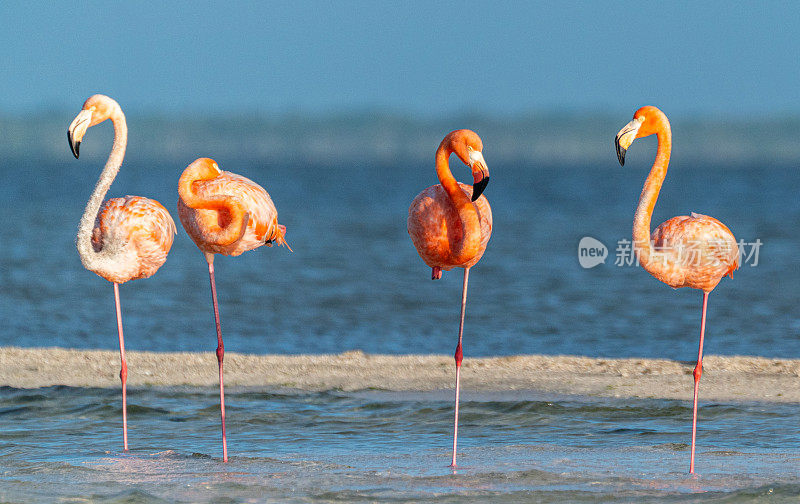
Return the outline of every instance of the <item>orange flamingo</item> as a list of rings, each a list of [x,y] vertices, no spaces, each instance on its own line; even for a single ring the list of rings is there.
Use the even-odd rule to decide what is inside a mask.
[[[213,264],[215,254],[237,256],[246,251],[265,245],[271,246],[275,243],[288,246],[285,241],[286,227],[277,223],[277,211],[269,195],[261,186],[246,178],[230,172],[221,171],[214,160],[207,158],[198,158],[186,168],[179,179],[178,190],[179,195],[178,212],[180,220],[187,233],[205,256],[208,266],[218,345],[216,353],[218,359],[223,453],[223,461],[228,462],[226,436],[223,370],[224,347],[222,338]]]
[[[432,268],[432,280],[441,279],[443,269],[448,271],[455,267],[464,267],[461,309],[458,342],[455,353],[456,377],[453,447],[451,467],[456,467],[456,457],[461,365],[463,357],[462,340],[469,271],[482,257],[491,235],[492,225],[491,209],[487,199],[482,194],[489,181],[489,172],[482,154],[482,141],[476,133],[470,130],[463,129],[451,132],[443,139],[436,153],[436,171],[440,184],[428,187],[415,197],[411,204],[407,223],[410,236],[420,256],[426,264]],[[471,187],[456,181],[449,168],[450,153],[455,153],[472,171],[474,183]]]
[[[736,240],[730,230],[716,218],[694,213],[689,216],[678,216],[668,220],[657,227],[651,235],[650,228],[652,213],[667,171],[671,150],[671,131],[669,122],[663,112],[652,106],[645,106],[636,111],[632,121],[620,130],[615,139],[616,150],[620,164],[624,165],[626,151],[635,139],[657,134],[658,143],[657,154],[652,168],[645,182],[634,218],[633,231],[633,246],[640,265],[657,279],[674,288],[688,287],[703,290],[701,326],[697,364],[694,370],[694,389],[690,473],[694,473],[695,447],[699,382],[702,372],[702,358],[708,295],[726,275],[732,277],[734,272],[739,266],[739,253]]]
[[[176,233],[176,226],[168,211],[158,201],[138,196],[128,196],[102,201],[120,169],[124,157],[127,141],[127,128],[124,115],[118,103],[107,96],[98,94],[87,99],[79,113],[68,128],[68,142],[75,158],[79,158],[79,148],[84,135],[88,128],[111,118],[114,128],[114,140],[111,152],[94,190],[87,204],[79,225],[76,243],[83,266],[103,278],[113,283],[120,350],[123,417],[123,449],[128,452],[126,392],[127,373],[119,291],[119,284],[132,280],[150,277],[164,264]]]

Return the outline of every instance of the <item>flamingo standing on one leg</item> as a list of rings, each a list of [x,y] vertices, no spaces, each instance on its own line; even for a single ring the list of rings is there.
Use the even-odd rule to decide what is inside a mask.
[[[102,201],[120,169],[124,157],[127,141],[127,128],[124,114],[116,101],[106,96],[97,94],[86,100],[81,111],[68,127],[68,139],[72,152],[77,160],[81,141],[87,129],[108,119],[112,120],[115,135],[112,150],[80,221],[76,242],[81,261],[85,268],[113,283],[120,350],[123,415],[123,450],[128,451],[126,399],[127,371],[119,295],[119,284],[132,280],[151,277],[164,263],[176,233],[176,226],[168,211],[158,201],[138,196],[128,196]]]
[[[655,161],[644,186],[634,218],[633,231],[634,250],[641,266],[657,279],[674,288],[689,287],[703,290],[701,326],[697,364],[694,370],[694,389],[690,473],[694,473],[694,464],[699,382],[702,372],[702,356],[708,295],[726,274],[730,277],[739,266],[739,253],[736,240],[730,230],[716,218],[694,213],[689,216],[677,216],[661,224],[650,234],[651,217],[661,187],[665,178],[671,151],[671,129],[666,116],[657,107],[645,106],[636,111],[632,120],[616,135],[615,142],[619,163],[624,166],[625,152],[634,139],[656,134],[658,139],[658,146]]]
[[[432,267],[432,280],[441,279],[442,271],[458,267],[464,268],[463,286],[458,341],[455,353],[456,377],[453,447],[451,467],[456,467],[456,457],[461,364],[463,359],[462,340],[469,271],[482,257],[491,235],[492,225],[491,209],[487,199],[481,195],[489,180],[489,172],[482,154],[482,141],[474,131],[464,129],[451,132],[442,141],[436,153],[436,172],[441,184],[428,187],[412,201],[407,222],[409,234],[420,256],[427,265]],[[471,187],[456,181],[449,168],[449,156],[454,153],[473,170],[474,183]]]
[[[261,186],[246,178],[230,172],[221,171],[214,160],[207,158],[199,158],[189,165],[180,176],[178,188],[179,195],[178,212],[181,223],[190,237],[204,254],[208,265],[218,345],[216,352],[219,369],[220,399],[222,432],[223,461],[228,462],[226,436],[223,370],[224,347],[222,338],[213,266],[214,254],[237,256],[246,251],[265,245],[270,246],[274,243],[288,246],[285,241],[286,227],[277,223],[277,211],[269,195]]]

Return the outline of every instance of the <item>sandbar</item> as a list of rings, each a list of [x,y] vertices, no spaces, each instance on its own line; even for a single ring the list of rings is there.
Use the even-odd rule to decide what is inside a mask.
[[[518,355],[510,356],[463,359],[462,384],[464,392],[529,391],[546,394],[691,400],[694,363],[662,359],[624,358],[599,358],[576,356]],[[452,389],[454,385],[454,362],[450,355],[379,355],[350,351],[339,354],[319,355],[256,355],[225,352],[225,387],[253,387],[269,389],[336,390],[434,391]],[[119,353],[114,351],[41,348],[1,347],[0,352],[0,386],[27,388],[58,386],[110,388],[119,386]],[[704,358],[704,371],[701,381],[701,399],[705,401],[735,401],[800,402],[800,359],[782,359],[758,357],[710,355]],[[170,387],[177,386],[218,387],[217,361],[214,353],[128,351],[128,387]]]

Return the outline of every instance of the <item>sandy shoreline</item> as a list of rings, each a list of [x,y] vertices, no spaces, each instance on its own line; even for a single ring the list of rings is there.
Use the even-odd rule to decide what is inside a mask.
[[[489,358],[465,358],[462,376],[464,391],[532,390],[545,393],[619,397],[687,399],[691,394],[693,364],[661,359],[612,359],[564,356],[521,355]],[[307,390],[343,389],[350,390],[377,389],[395,391],[426,391],[452,389],[454,376],[452,357],[441,355],[371,355],[356,351],[333,355],[250,355],[225,352],[226,387],[293,388]],[[33,388],[60,385],[80,387],[118,387],[119,355],[114,351],[0,347],[0,387]],[[703,400],[800,402],[800,359],[775,359],[752,357],[711,355],[705,358],[701,392]],[[130,387],[192,386],[212,387],[217,385],[216,356],[212,353],[164,353],[131,351],[127,355]]]

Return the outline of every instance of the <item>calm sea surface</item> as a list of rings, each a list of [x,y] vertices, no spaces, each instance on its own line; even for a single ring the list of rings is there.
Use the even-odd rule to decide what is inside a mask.
[[[762,502],[796,502],[800,491],[799,405],[702,404],[697,479],[686,478],[690,405],[688,401],[625,400],[466,392],[460,446],[464,468],[454,475],[446,469],[452,412],[451,393],[413,394],[233,390],[229,400],[231,464],[219,463],[216,396],[212,389],[131,390],[131,454],[119,454],[119,391],[55,388],[34,390],[0,389],[0,501],[194,502],[309,501],[613,501]],[[436,283],[410,243],[405,224],[408,204],[421,189],[436,182],[432,163],[399,166],[359,163],[296,167],[243,158],[217,160],[223,168],[257,180],[271,193],[293,250],[265,247],[236,258],[219,257],[215,262],[226,350],[249,353],[334,353],[357,349],[370,353],[453,353],[461,288],[461,271],[448,272]],[[471,273],[464,344],[465,357],[531,353],[623,357],[659,357],[689,361],[696,357],[701,293],[686,289],[673,291],[636,267],[614,265],[618,239],[630,239],[632,216],[648,166],[643,153],[623,168],[613,165],[613,150],[605,166],[541,166],[494,164],[487,145],[491,181],[485,193],[493,208],[494,232],[485,256]],[[112,285],[82,268],[73,243],[77,224],[102,164],[107,146],[87,144],[81,161],[70,159],[66,144],[63,161],[20,160],[3,169],[0,239],[3,254],[0,345],[117,349]],[[730,168],[685,164],[670,169],[653,222],[693,211],[718,217],[744,242],[761,241],[757,267],[751,258],[731,279],[724,279],[710,297],[706,352],[800,358],[800,270],[797,266],[800,172],[794,167]],[[154,277],[121,286],[127,349],[213,352],[216,345],[205,261],[180,227],[168,261]],[[133,157],[126,162],[109,195],[139,194],[160,200],[176,217],[176,181],[186,164]],[[585,270],[578,264],[578,241],[593,236],[610,248],[607,263]],[[470,173],[453,160],[455,176],[468,181]]]
[[[430,272],[417,255],[405,230],[408,204],[421,189],[436,182],[433,166],[272,166],[267,161],[217,159],[223,169],[241,173],[261,183],[271,194],[293,250],[263,247],[235,258],[219,257],[215,263],[226,349],[250,353],[334,353],[357,349],[373,353],[452,353],[455,343],[462,276],[460,270],[447,271],[441,281],[430,281]],[[492,175],[486,194],[492,205],[495,227],[487,252],[470,277],[464,349],[466,357],[529,353],[694,359],[699,332],[701,293],[690,289],[672,290],[639,268],[615,266],[617,241],[630,238],[633,212],[649,165],[549,167],[492,165],[489,148],[486,154]],[[17,163],[0,184],[3,253],[0,345],[117,348],[112,285],[82,268],[73,242],[77,224],[103,161],[99,145],[97,156],[48,164],[27,161]],[[756,267],[745,264],[731,279],[724,279],[710,297],[706,350],[711,354],[800,357],[800,269],[797,265],[800,173],[795,167],[738,169],[684,166],[670,170],[653,220],[654,224],[691,211],[715,216],[728,225],[738,239],[762,242]],[[215,346],[206,261],[178,224],[179,232],[167,261],[153,278],[126,283],[121,288],[127,348],[158,351],[211,351]],[[139,194],[158,199],[176,216],[176,182],[184,166],[133,159],[125,164],[109,195]],[[584,235],[599,239],[610,249],[607,262],[587,271],[578,264],[578,243]],[[468,169],[454,165],[456,175],[469,180]]]

